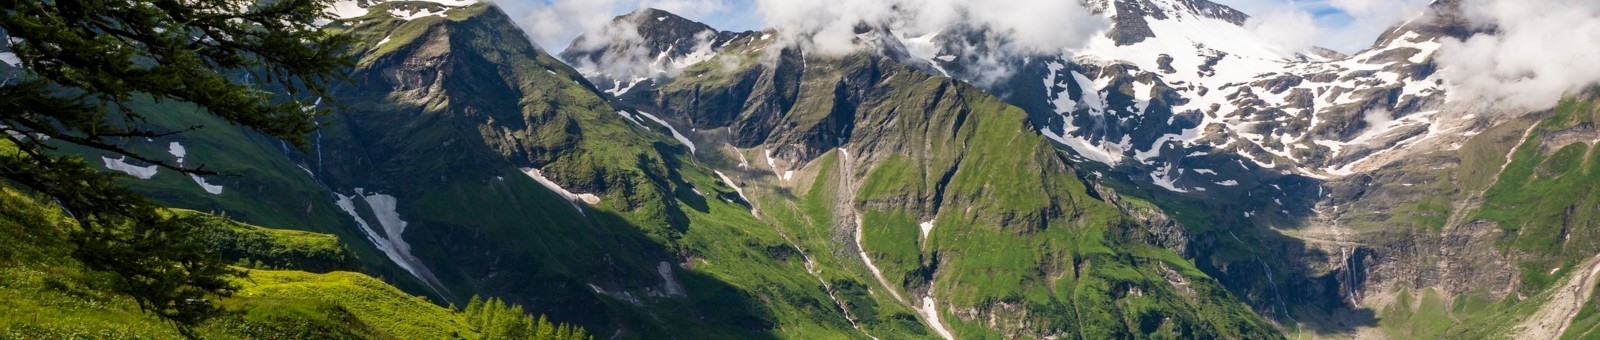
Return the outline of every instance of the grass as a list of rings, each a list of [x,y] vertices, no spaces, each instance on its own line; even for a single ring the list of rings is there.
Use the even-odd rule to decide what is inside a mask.
[[[289,271],[251,270],[247,277],[237,280],[241,287],[234,298],[224,301],[224,306],[230,310],[242,312],[243,321],[270,320],[277,315],[290,314],[322,324],[332,321],[337,324],[357,324],[369,327],[382,337],[406,339],[440,339],[470,337],[474,334],[465,331],[466,322],[460,313],[434,304],[425,298],[407,294],[379,280],[358,273],[338,272],[323,274]],[[349,316],[322,311],[344,310]]]
[[[285,269],[289,268],[317,272],[325,272],[337,270],[353,270],[355,266],[354,259],[350,256],[345,244],[332,235],[301,231],[265,228],[227,220],[222,218],[191,211],[179,210],[175,213],[199,217],[206,243],[218,252],[225,260],[237,263],[243,267],[267,269]]]
[[[873,331],[900,324],[907,308],[881,290],[892,289],[913,300],[931,287],[939,301],[941,317],[961,338],[1002,338],[1059,331],[1091,338],[1162,334],[1181,337],[1232,336],[1272,337],[1273,330],[1193,265],[1167,250],[1125,243],[1108,235],[1133,224],[1113,206],[1093,198],[1053,147],[1029,131],[1022,111],[963,86],[888,65],[873,91],[893,100],[868,99],[851,114],[856,122],[882,122],[857,126],[849,148],[883,157],[851,159],[857,172],[867,174],[849,202],[863,213],[865,250],[893,287],[881,287],[852,254],[812,254],[822,268],[846,268],[853,272],[847,280],[836,280],[834,286],[853,302],[861,289],[878,292],[870,308],[853,308],[858,315],[877,312],[878,318],[863,321]],[[830,249],[831,243],[849,239],[837,200],[847,176],[857,176],[840,166],[841,152],[827,152],[801,171],[814,179],[793,185],[786,195],[761,195],[764,211],[808,249]],[[863,66],[859,58],[808,69],[801,93],[814,93]],[[789,117],[802,132],[842,105],[825,95],[818,99],[802,96]],[[947,311],[976,309],[1022,325],[993,328],[981,322],[966,323]],[[927,242],[921,242],[918,224],[934,214],[939,218]],[[1171,271],[1193,285],[1186,293],[1163,279],[1162,271]],[[938,285],[930,286],[922,276],[935,275]]]
[[[404,272],[377,251],[333,203],[333,198],[318,180],[296,164],[305,162],[313,169],[318,168],[312,160],[297,161],[301,154],[287,144],[234,126],[189,104],[170,101],[139,100],[136,109],[145,114],[144,127],[159,131],[199,127],[191,131],[156,139],[127,140],[125,145],[133,151],[151,158],[175,162],[176,158],[168,153],[170,144],[179,143],[185,150],[184,164],[224,174],[205,178],[209,183],[225,187],[219,196],[207,193],[189,177],[163,168],[151,179],[141,180],[128,177],[120,182],[164,205],[174,208],[221,214],[227,219],[260,226],[328,234],[348,246],[344,251],[352,258],[352,266],[339,264],[338,269],[357,269],[372,273],[397,273]],[[63,144],[61,151],[82,155],[93,166],[101,166],[101,152]]]
[[[106,274],[90,270],[73,259],[67,235],[75,226],[61,211],[29,195],[0,186],[0,235],[7,240],[7,247],[0,248],[0,298],[8,302],[0,305],[0,338],[103,339],[173,339],[185,337],[179,326],[141,311],[131,298],[110,292],[114,280]],[[238,289],[229,297],[217,300],[223,310],[215,317],[193,327],[190,334],[205,338],[234,339],[257,338],[425,339],[479,338],[479,334],[465,324],[464,313],[434,304],[424,297],[410,295],[382,281],[359,273],[341,272],[317,274],[293,270],[248,270],[246,276],[234,279]],[[303,247],[310,249],[288,249],[287,254],[315,253],[338,248],[330,235],[267,229],[214,219],[204,222],[225,224],[234,231],[249,238],[269,238],[276,249]],[[263,252],[255,255],[269,256],[280,253]]]
[[[1484,191],[1482,204],[1469,211],[1469,219],[1493,222],[1505,233],[1495,243],[1498,252],[1515,255],[1520,284],[1518,290],[1501,299],[1482,292],[1472,292],[1459,296],[1445,296],[1431,289],[1420,290],[1401,289],[1396,302],[1379,310],[1379,326],[1388,336],[1400,338],[1495,338],[1508,336],[1513,328],[1533,315],[1556,291],[1550,290],[1574,273],[1577,265],[1593,255],[1589,250],[1600,243],[1600,237],[1590,228],[1600,223],[1600,216],[1585,207],[1600,205],[1600,193],[1590,185],[1600,179],[1600,157],[1595,157],[1596,149],[1585,141],[1556,146],[1543,145],[1552,137],[1566,130],[1594,124],[1597,111],[1592,101],[1566,100],[1544,118],[1521,120],[1496,127],[1467,142],[1460,150],[1461,166],[1445,174],[1466,192]],[[1562,338],[1589,338],[1597,319],[1593,307],[1585,305]],[[1398,215],[1412,213],[1410,206],[1437,204],[1440,198],[1461,199],[1453,194],[1442,194],[1410,204],[1398,205],[1391,213]],[[1440,193],[1452,193],[1449,188],[1432,188]],[[1448,186],[1451,181],[1440,180],[1439,186]],[[1532,131],[1525,137],[1522,132],[1531,127]],[[1512,156],[1506,165],[1507,152]]]
[[[1543,154],[1543,137],[1574,125],[1594,123],[1594,106],[1585,102],[1566,101],[1555,110],[1553,116],[1540,123],[1533,134],[1513,154],[1512,161],[1484,195],[1484,203],[1476,214],[1477,218],[1494,222],[1509,235],[1498,243],[1503,251],[1515,251],[1533,255],[1521,258],[1523,293],[1539,292],[1549,287],[1566,272],[1551,273],[1551,269],[1570,267],[1590,256],[1585,252],[1568,251],[1574,249],[1587,249],[1600,243],[1600,236],[1582,227],[1600,224],[1600,214],[1586,207],[1600,206],[1600,190],[1594,190],[1592,183],[1600,182],[1600,157],[1596,157],[1596,148],[1583,142],[1565,145],[1548,154]]]
[[[740,175],[764,215],[725,199],[733,190],[671,140],[626,121],[574,71],[525,42],[525,35],[493,7],[478,5],[446,16],[401,22],[372,15],[346,28],[364,38],[353,85],[336,91],[344,105],[319,134],[319,161],[273,148],[275,143],[224,128],[185,143],[195,160],[243,168],[222,196],[205,196],[179,176],[132,182],[166,203],[203,211],[224,211],[244,222],[337,233],[368,272],[417,292],[421,291],[368,245],[331,202],[331,193],[380,192],[398,197],[412,250],[448,285],[447,300],[461,301],[472,292],[496,296],[609,335],[621,328],[625,337],[738,338],[865,338],[843,318],[818,276],[871,333],[881,338],[932,338],[912,309],[890,297],[890,289],[906,296],[930,288],[941,303],[940,317],[964,338],[996,338],[1069,331],[1085,337],[1272,337],[1271,328],[1209,278],[1172,252],[1128,242],[1120,234],[1135,226],[1115,208],[1092,197],[1061,154],[1032,131],[1023,112],[970,87],[860,56],[772,70],[781,80],[775,97],[798,92],[783,130],[769,144],[802,144],[808,136],[873,138],[878,152],[904,158],[845,164],[841,152],[829,152],[805,168],[812,182],[786,186],[772,185],[770,176]],[[330,337],[369,332],[399,338],[470,337],[457,314],[360,274],[255,271],[237,297],[223,302],[243,312],[231,321],[240,324],[296,325],[262,332]],[[846,205],[862,208],[870,222],[864,248],[899,281],[882,288],[853,253],[838,251]],[[515,170],[538,167],[570,190],[600,194],[599,206],[576,208]],[[429,87],[390,81],[387,71],[414,59],[436,60],[444,67],[419,69]],[[665,284],[656,266],[663,262],[688,295],[629,300],[616,291],[642,296]],[[680,90],[736,86],[745,73],[726,73],[661,87]],[[1024,323],[996,330],[948,312],[979,309]],[[853,98],[838,80],[873,75],[871,98]],[[261,249],[318,242],[287,235],[244,233],[271,241]],[[918,242],[920,218],[940,217],[927,242]],[[856,196],[839,183],[869,172]],[[733,64],[743,72],[767,66],[749,57]],[[811,255],[818,277],[810,275],[796,245]],[[303,157],[316,176],[303,176],[292,160]],[[938,278],[937,288],[920,283],[923,272]],[[188,114],[173,114],[166,123],[184,123]],[[260,203],[255,197],[303,198]]]
[[[1451,301],[1441,296],[1434,289],[1423,289],[1421,296],[1415,296],[1408,290],[1401,291],[1393,304],[1387,306],[1380,311],[1379,317],[1382,321],[1381,327],[1385,334],[1394,338],[1410,338],[1414,339],[1431,338],[1442,338],[1447,330],[1456,325],[1450,310]]]

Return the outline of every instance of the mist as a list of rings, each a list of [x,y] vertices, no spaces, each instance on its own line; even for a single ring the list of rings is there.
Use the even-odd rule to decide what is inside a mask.
[[[1441,66],[1440,77],[1451,85],[1450,94],[1452,101],[1478,101],[1500,109],[1515,110],[1540,110],[1555,107],[1564,96],[1595,85],[1600,79],[1600,44],[1594,43],[1600,40],[1600,2],[1589,0],[1464,0],[1463,7],[1466,17],[1477,25],[1496,28],[1494,34],[1481,34],[1465,40],[1447,39],[1437,58]]]

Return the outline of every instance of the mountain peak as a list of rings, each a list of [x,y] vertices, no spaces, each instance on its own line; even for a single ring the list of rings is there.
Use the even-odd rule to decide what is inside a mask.
[[[596,58],[601,57],[593,53],[622,44],[641,44],[655,52],[673,50],[682,51],[691,50],[697,42],[713,38],[724,33],[707,25],[664,10],[652,8],[642,8],[633,12],[615,17],[609,24],[596,31],[583,34],[574,40],[562,57],[583,57]],[[597,58],[590,62],[599,62]]]
[[[1249,16],[1242,12],[1227,6],[1204,0],[1103,0],[1090,4],[1092,10],[1111,19],[1113,27],[1107,34],[1120,47],[1139,43],[1146,39],[1155,37],[1150,25],[1150,21],[1168,21],[1219,20],[1235,26],[1243,26]]]
[[[1492,28],[1482,27],[1472,23],[1466,16],[1461,7],[1461,0],[1438,0],[1429,5],[1428,9],[1418,17],[1409,21],[1393,27],[1383,33],[1377,40],[1374,47],[1380,47],[1388,45],[1412,33],[1417,34],[1413,38],[1424,40],[1434,40],[1446,37],[1462,40],[1467,39],[1474,35],[1494,30]]]
[[[709,58],[721,47],[739,38],[755,34],[751,32],[738,32],[720,31],[702,23],[688,19],[667,11],[651,8],[645,8],[616,17],[611,23],[597,30],[578,37],[560,56],[601,87],[611,85],[611,94],[620,95],[640,82],[679,70]]]
[[[652,32],[689,32],[696,33],[706,31],[715,31],[715,29],[706,24],[689,19],[668,11],[647,7],[613,18],[613,24],[624,23],[630,23],[639,27],[641,34]]]

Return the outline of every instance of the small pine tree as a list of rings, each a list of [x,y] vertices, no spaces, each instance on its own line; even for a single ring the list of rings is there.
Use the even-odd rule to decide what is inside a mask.
[[[541,315],[538,319],[534,339],[556,339],[556,331],[554,326],[548,320],[545,316]]]
[[[484,307],[484,302],[481,297],[474,295],[470,300],[465,312],[468,325],[473,331],[481,332],[482,325],[481,318]]]
[[[484,299],[475,295],[470,300],[468,306],[463,312],[469,327],[480,334],[483,339],[502,339],[569,340],[592,340],[584,328],[565,324],[554,325],[543,315],[536,317],[527,315],[521,305],[507,304],[497,298]]]

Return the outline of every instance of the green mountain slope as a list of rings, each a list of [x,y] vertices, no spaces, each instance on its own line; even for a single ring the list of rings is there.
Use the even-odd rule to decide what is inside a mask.
[[[1028,126],[1026,114],[978,90],[870,55],[824,58],[785,53],[773,61],[729,52],[641,100],[613,104],[573,70],[532,45],[500,9],[483,4],[454,9],[419,1],[375,4],[371,14],[329,26],[360,38],[351,82],[337,85],[323,105],[338,105],[306,151],[288,150],[217,125],[183,137],[193,159],[243,176],[206,180],[225,189],[213,195],[196,181],[167,174],[128,182],[177,207],[223,212],[248,223],[335,233],[363,271],[441,304],[463,305],[473,295],[495,297],[610,338],[937,338],[947,333],[965,338],[1070,336],[1272,338],[1272,328],[1183,258],[1149,240],[1163,231],[1118,209],[1118,205],[1142,205],[1086,183],[1070,161]],[[375,285],[354,275],[266,272],[255,291],[314,296],[387,295],[395,291],[341,290]],[[368,327],[391,327],[387,320],[363,319],[393,306],[344,307]],[[387,12],[423,9],[444,14],[402,20]],[[426,337],[447,326],[384,331]],[[303,262],[338,268],[337,262],[312,251]],[[145,141],[153,152],[164,152],[168,141]],[[241,245],[242,250],[280,253],[271,247]],[[188,122],[184,110],[173,110],[171,122]],[[304,315],[299,307],[281,313]]]
[[[1145,193],[1190,229],[1191,253],[1203,271],[1227,273],[1224,284],[1237,294],[1274,305],[1282,303],[1289,313],[1263,307],[1289,331],[1315,335],[1405,338],[1584,338],[1595,329],[1592,288],[1600,245],[1594,226],[1595,183],[1596,99],[1592,91],[1572,97],[1553,110],[1496,117],[1483,132],[1444,145],[1418,145],[1404,158],[1369,172],[1336,179],[1290,183],[1253,190],[1254,197],[1215,201],[1176,199]],[[1261,197],[1282,198],[1284,209],[1308,211],[1289,215],[1224,215],[1216,212],[1259,209]],[[1123,190],[1131,185],[1111,183]]]
[[[1123,213],[1084,181],[1067,158],[1029,128],[1026,113],[974,88],[865,53],[836,58],[803,56],[793,49],[771,55],[765,42],[754,38],[736,43],[718,58],[692,67],[647,95],[630,94],[631,103],[642,110],[662,112],[683,129],[692,129],[703,151],[719,144],[717,152],[700,151],[701,158],[739,178],[745,192],[753,195],[763,216],[808,254],[836,295],[871,298],[842,301],[868,332],[903,329],[904,311],[913,311],[935,336],[944,331],[961,338],[1002,338],[1062,336],[1107,337],[1154,336],[1243,338],[1277,337],[1273,329],[1194,266],[1169,250],[1144,242],[1149,227]],[[850,290],[868,290],[867,296],[852,296]]]
[[[688,155],[688,148],[657,132],[663,128],[618,112],[576,73],[532,45],[499,9],[484,5],[448,10],[445,16],[403,20],[387,16],[384,6],[421,6],[410,4],[382,4],[369,16],[352,20],[343,28],[366,40],[352,84],[334,90],[343,107],[322,132],[319,176],[337,195],[361,195],[354,212],[370,225],[383,218],[374,204],[392,199],[412,256],[438,279],[440,295],[458,304],[472,294],[501,297],[559,321],[580,323],[599,334],[644,337],[676,336],[697,338],[838,337],[856,333],[801,262],[785,254],[783,237],[754,217],[734,189]]]
[[[1594,269],[1600,268],[1600,236],[1593,227],[1600,223],[1592,208],[1600,203],[1600,191],[1591,184],[1600,180],[1600,157],[1596,157],[1594,126],[1600,114],[1593,92],[1567,100],[1555,109],[1506,123],[1470,140],[1458,150],[1435,152],[1430,158],[1460,165],[1425,170],[1426,163],[1383,170],[1377,176],[1401,176],[1423,185],[1405,186],[1386,185],[1372,190],[1378,199],[1359,197],[1352,202],[1364,208],[1378,202],[1400,203],[1394,208],[1372,207],[1371,213],[1354,214],[1355,228],[1376,228],[1382,225],[1411,227],[1382,234],[1362,235],[1378,244],[1401,242],[1407,238],[1427,240],[1434,234],[1457,235],[1469,232],[1488,236],[1472,242],[1454,256],[1434,258],[1452,269],[1459,263],[1476,264],[1462,269],[1471,278],[1458,278],[1454,269],[1438,285],[1419,284],[1376,293],[1410,296],[1424,305],[1397,302],[1382,309],[1380,326],[1394,336],[1490,338],[1497,337],[1540,337],[1593,338],[1597,323],[1592,314]],[[1441,311],[1428,309],[1426,303],[1444,304],[1452,307]],[[1434,313],[1434,318],[1406,317]]]

